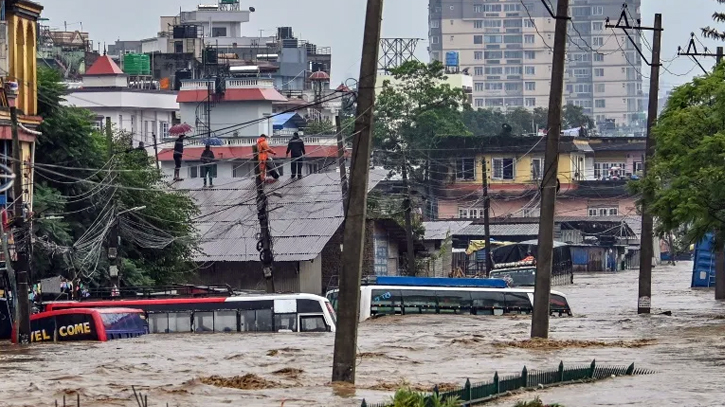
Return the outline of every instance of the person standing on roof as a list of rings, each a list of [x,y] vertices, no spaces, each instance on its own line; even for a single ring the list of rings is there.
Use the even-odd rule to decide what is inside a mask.
[[[291,178],[296,178],[294,177],[302,178],[302,162],[306,153],[304,143],[296,131],[288,144],[286,152],[286,156],[289,156],[291,154],[292,159],[291,164],[292,173]]]
[[[213,188],[212,167],[212,163],[215,159],[214,152],[210,149],[210,145],[207,144],[204,150],[201,155],[202,171],[202,175],[205,188],[207,185],[207,174],[209,179],[209,186]]]
[[[180,173],[184,147],[184,134],[180,134],[175,142],[174,146],[173,157],[175,165],[174,176],[174,181],[179,181],[180,179],[179,175]]]
[[[267,137],[265,134],[261,134],[257,141],[257,147],[259,164],[260,174],[262,181],[266,180],[266,175],[267,161],[269,158],[268,154],[277,155],[270,147],[267,141]]]

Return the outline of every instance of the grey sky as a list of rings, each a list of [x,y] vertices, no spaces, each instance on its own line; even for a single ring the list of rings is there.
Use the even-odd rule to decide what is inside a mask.
[[[333,54],[333,82],[340,82],[349,77],[357,77],[360,58],[365,7],[366,0],[243,0],[243,7],[254,6],[256,10],[249,23],[244,25],[245,35],[258,35],[260,29],[265,30],[265,35],[271,35],[277,26],[292,26],[298,37],[308,40],[320,46],[331,46]],[[118,39],[133,40],[154,36],[159,26],[158,16],[177,14],[180,7],[189,11],[201,3],[215,3],[211,0],[35,0],[46,6],[42,16],[50,19],[50,26],[62,29],[65,20],[69,29],[79,29],[81,21],[84,30],[89,32],[93,42],[109,43]],[[719,7],[715,0],[642,0],[643,25],[652,26],[655,12],[662,13],[665,30],[663,34],[663,59],[667,68],[676,75],[664,72],[660,80],[664,89],[687,81],[694,75],[700,74],[701,70],[685,57],[680,57],[669,63],[676,54],[677,46],[686,46],[691,32],[699,33],[699,27],[713,24],[709,16]],[[410,37],[427,38],[427,0],[386,0],[384,8],[383,37]],[[417,54],[421,60],[427,61],[427,40],[419,42]],[[714,62],[714,58],[699,58],[705,68],[710,68]],[[718,43],[702,40],[705,44],[714,50]],[[644,66],[642,73],[649,77],[649,68]],[[651,32],[646,32],[647,38],[651,38]]]

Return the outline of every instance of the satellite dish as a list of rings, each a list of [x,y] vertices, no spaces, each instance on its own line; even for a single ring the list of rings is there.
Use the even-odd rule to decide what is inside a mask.
[[[255,12],[257,10],[253,7],[249,7],[249,11],[251,12]]]

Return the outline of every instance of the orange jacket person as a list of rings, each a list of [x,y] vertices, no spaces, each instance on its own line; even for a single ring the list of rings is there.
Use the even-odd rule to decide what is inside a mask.
[[[262,180],[266,180],[266,166],[268,158],[269,158],[268,153],[272,153],[270,154],[275,155],[277,154],[270,148],[265,134],[261,134],[257,141],[257,146],[259,162],[260,174]]]

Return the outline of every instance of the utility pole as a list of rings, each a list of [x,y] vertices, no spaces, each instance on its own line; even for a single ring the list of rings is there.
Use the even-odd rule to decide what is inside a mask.
[[[561,130],[562,104],[564,81],[567,34],[569,0],[558,0],[557,4],[553,57],[552,65],[551,88],[548,111],[548,131],[546,143],[544,171],[541,189],[541,208],[538,241],[534,299],[531,333],[532,338],[548,338],[549,328],[549,313],[551,282],[551,272],[553,264],[553,257],[554,223],[560,134]]]
[[[655,14],[654,27],[631,26],[627,18],[626,7],[625,3],[617,24],[611,25],[607,19],[606,28],[618,28],[623,30],[632,44],[646,63],[651,67],[647,128],[646,149],[643,166],[643,174],[646,179],[650,163],[654,154],[655,142],[652,130],[656,122],[658,111],[659,78],[661,62],[661,49],[662,17],[660,13]],[[638,288],[638,314],[649,314],[651,309],[651,289],[654,239],[653,232],[653,218],[649,210],[649,205],[653,198],[650,190],[645,190],[641,208],[642,214],[641,227],[639,283]],[[628,29],[639,31],[647,30],[653,32],[652,54],[651,61],[647,61],[636,43],[629,34]],[[691,45],[694,45],[694,39],[691,39]],[[700,63],[693,57],[696,63]]]
[[[346,214],[343,239],[342,270],[340,278],[338,314],[338,322],[335,340],[333,363],[332,381],[354,383],[357,354],[357,337],[362,265],[365,238],[368,182],[373,130],[373,111],[375,99],[375,87],[383,6],[383,0],[368,0],[367,5],[358,91],[356,118],[354,130],[353,149],[353,157],[351,169],[348,210]]]
[[[273,264],[274,258],[269,226],[268,209],[268,201],[264,189],[264,181],[261,175],[259,157],[257,146],[253,145],[253,150],[255,166],[255,179],[257,195],[257,204],[258,218],[260,225],[260,240],[257,248],[261,247],[260,254],[260,260],[262,264],[263,275],[266,281],[266,289],[267,293],[275,293],[273,277]]]
[[[716,58],[716,62],[718,66],[722,61],[724,52],[724,47],[720,46],[717,47]]]
[[[158,143],[157,136],[154,131],[152,134],[154,146],[155,158],[155,163],[158,171],[159,169],[160,171],[160,163],[158,157]]]
[[[408,267],[408,274],[414,277],[417,273],[414,246],[414,240],[412,228],[412,206],[410,190],[408,181],[407,160],[403,154],[402,173],[403,186],[405,191],[405,198],[403,202],[405,218],[406,239],[407,249],[406,247]]]
[[[339,113],[335,118],[337,143],[338,150],[337,151],[338,165],[340,174],[341,188],[343,201],[344,213],[347,214],[348,200],[348,191],[349,187],[348,182],[344,142],[342,133],[341,118]]]
[[[717,53],[708,52],[707,46],[702,52],[698,51],[697,45],[695,41],[695,33],[690,33],[690,39],[686,51],[682,52],[682,48],[678,46],[677,56],[689,56],[699,67],[706,76],[709,72],[702,65],[697,58],[699,56],[716,57],[717,64],[719,64],[722,58],[723,52],[722,47],[717,47]],[[649,29],[647,28],[636,27],[642,29]]]
[[[119,270],[117,262],[118,252],[118,230],[119,226],[117,217],[118,209],[114,201],[113,223],[110,229],[107,252],[107,256],[109,260],[109,278],[112,291],[110,295],[115,296],[120,287],[120,279]],[[110,160],[113,156],[113,137],[112,126],[110,117],[106,117],[105,129],[108,146],[108,154]]]
[[[9,95],[12,137],[13,143],[12,151],[13,155],[13,171],[15,178],[13,189],[14,194],[13,221],[15,227],[14,238],[17,259],[12,266],[16,273],[17,289],[16,295],[18,304],[17,313],[18,333],[17,337],[20,344],[30,344],[30,318],[28,286],[29,261],[27,247],[30,235],[26,229],[24,207],[24,185],[22,151],[18,131],[18,121],[15,95]]]
[[[486,256],[485,260],[486,276],[489,276],[492,268],[491,253],[490,224],[490,199],[488,195],[488,186],[487,163],[485,155],[482,161],[483,188],[482,193],[484,208],[484,232],[485,236],[484,245],[484,251]]]

